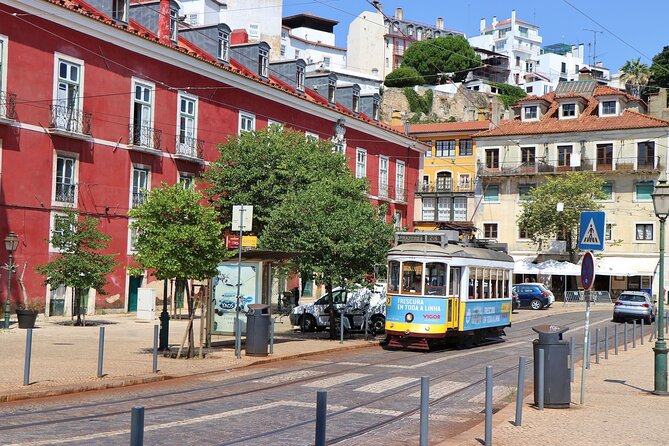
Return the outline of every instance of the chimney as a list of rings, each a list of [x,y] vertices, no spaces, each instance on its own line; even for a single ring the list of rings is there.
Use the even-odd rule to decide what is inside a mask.
[[[160,0],[159,10],[158,27],[158,34],[159,42],[165,45],[171,45],[170,32],[170,0]]]
[[[436,28],[439,30],[443,30],[444,28],[444,23],[443,18],[439,17],[438,16],[436,23]]]
[[[372,3],[372,5],[378,12],[382,12],[382,5],[378,0],[374,0]]]
[[[591,71],[586,67],[584,67],[579,70],[579,73],[578,80],[593,80],[593,77]]]
[[[493,16],[492,20],[492,24],[493,28],[495,27],[497,23],[497,19],[496,16]]]
[[[230,41],[231,45],[235,45],[248,43],[249,41],[248,34],[246,30],[247,29],[236,29],[234,30],[233,30],[230,37]]]
[[[391,125],[394,126],[398,126],[402,125],[402,115],[400,111],[398,110],[393,110],[391,116]]]
[[[403,20],[403,11],[401,7],[397,7],[395,11],[395,18],[398,20]]]
[[[483,17],[480,21],[480,32],[482,35],[486,27],[486,19],[484,18]]]
[[[516,17],[516,11],[514,10],[512,10],[511,15],[511,21],[512,29],[515,29]]]

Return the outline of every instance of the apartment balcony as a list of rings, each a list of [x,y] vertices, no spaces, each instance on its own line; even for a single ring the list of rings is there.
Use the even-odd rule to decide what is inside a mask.
[[[133,192],[132,195],[132,208],[135,208],[145,203],[146,200],[148,195],[148,191],[146,190],[139,190],[141,191]]]
[[[203,148],[204,146],[204,140],[194,138],[186,136],[177,136],[175,148],[175,158],[199,162],[204,162]]]
[[[10,124],[16,120],[16,96],[17,95],[0,91],[0,123]]]
[[[377,194],[378,200],[388,201],[392,201],[397,202],[404,203],[408,202],[408,196],[407,191],[403,187],[399,187],[387,185],[380,185]]]
[[[65,203],[72,204],[75,202],[76,186],[73,184],[60,183],[56,183],[55,197],[55,201],[61,203]]]
[[[528,162],[498,162],[491,166],[479,161],[477,169],[477,176],[492,177],[526,175],[534,175],[553,174],[573,171],[610,172],[635,174],[640,173],[658,173],[663,170],[664,166],[659,156],[654,157],[619,157],[612,160],[604,160],[582,159],[579,166],[572,166],[566,160],[552,160]]]
[[[148,126],[129,124],[129,141],[128,145],[130,149],[151,154],[161,154],[161,141],[162,131]]]
[[[71,106],[50,104],[50,119],[48,131],[51,134],[82,140],[91,140],[91,113],[76,109]]]
[[[451,177],[433,182],[420,182],[416,184],[416,194],[421,195],[437,195],[441,193],[474,193],[474,183],[471,181],[459,181],[461,182],[454,181]]]

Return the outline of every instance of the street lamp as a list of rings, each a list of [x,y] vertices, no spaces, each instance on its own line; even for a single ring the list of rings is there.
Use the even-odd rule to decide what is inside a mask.
[[[9,256],[8,271],[8,281],[6,301],[5,303],[4,328],[8,330],[10,322],[11,300],[11,275],[14,267],[13,262],[13,254],[16,250],[18,246],[19,238],[14,232],[10,232],[4,240],[5,247],[7,252]]]
[[[660,180],[656,185],[652,195],[654,211],[660,222],[659,273],[659,304],[658,313],[656,317],[658,334],[654,349],[654,370],[655,374],[654,383],[654,394],[663,395],[669,395],[667,387],[667,345],[664,338],[664,261],[665,239],[664,231],[665,227],[665,222],[669,214],[669,185],[666,180]]]

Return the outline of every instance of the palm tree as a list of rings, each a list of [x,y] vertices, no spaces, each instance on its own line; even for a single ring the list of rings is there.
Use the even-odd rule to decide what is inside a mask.
[[[650,69],[648,65],[640,62],[640,57],[635,60],[628,60],[621,68],[622,74],[620,78],[622,82],[624,82],[627,92],[636,97],[640,96],[643,89],[647,86],[650,75]]]

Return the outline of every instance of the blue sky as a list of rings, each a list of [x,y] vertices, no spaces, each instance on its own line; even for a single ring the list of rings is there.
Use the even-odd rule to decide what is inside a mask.
[[[641,58],[641,61],[650,65],[652,57],[661,51],[664,46],[669,45],[669,0],[655,0],[635,2],[617,0],[560,0],[544,1],[468,0],[450,1],[428,0],[406,0],[402,1],[386,0],[382,2],[384,13],[393,16],[396,7],[402,7],[405,19],[434,25],[437,17],[443,17],[446,28],[462,31],[468,36],[478,34],[480,18],[486,18],[488,25],[494,15],[499,21],[510,18],[512,9],[516,10],[517,18],[539,26],[544,45],[556,43],[584,43],[587,63],[592,55],[593,34],[597,36],[596,49],[597,58],[614,73],[629,59]],[[373,10],[366,0],[284,0],[284,16],[307,12],[340,21],[335,29],[338,46],[345,47],[349,23],[363,10]],[[577,7],[581,13],[569,5]],[[593,33],[587,29],[601,32]]]

